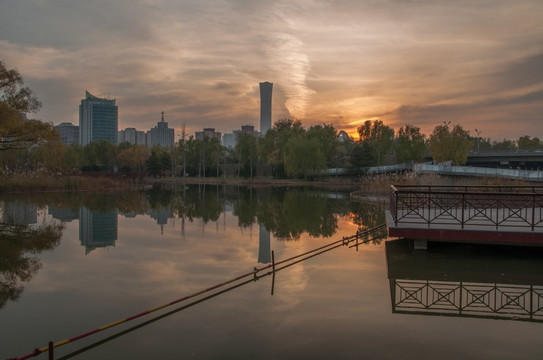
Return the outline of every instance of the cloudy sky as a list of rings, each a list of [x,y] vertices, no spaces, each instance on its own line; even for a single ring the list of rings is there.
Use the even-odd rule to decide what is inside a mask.
[[[134,127],[143,131],[155,126],[163,109],[170,126],[180,130],[184,122],[189,134],[209,126],[226,133],[250,123],[259,129],[259,81],[274,82],[272,121],[287,117],[300,119],[305,126],[326,123],[353,134],[363,121],[378,119],[397,130],[406,123],[418,126],[427,134],[444,121],[460,124],[474,136],[476,127],[483,137],[515,139],[523,135],[543,137],[543,1],[539,0],[250,0],[92,0],[0,0],[0,57],[8,68],[16,68],[44,105],[36,117],[53,123],[70,122],[78,125],[78,106],[86,90],[95,95],[115,98],[119,107],[119,128]]]

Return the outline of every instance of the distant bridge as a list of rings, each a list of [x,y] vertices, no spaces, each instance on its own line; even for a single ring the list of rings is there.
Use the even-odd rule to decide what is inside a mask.
[[[494,168],[504,168],[532,170],[543,169],[543,151],[532,151],[534,152],[524,151],[520,151],[484,152],[473,152],[468,155],[466,166],[472,166]]]

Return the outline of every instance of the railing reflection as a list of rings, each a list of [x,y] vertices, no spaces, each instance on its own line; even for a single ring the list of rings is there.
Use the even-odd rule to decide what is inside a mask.
[[[439,315],[543,322],[543,252],[538,249],[516,249],[515,254],[485,247],[445,244],[438,245],[435,250],[422,253],[411,251],[408,240],[395,240],[386,243],[388,269],[393,313],[421,315]]]

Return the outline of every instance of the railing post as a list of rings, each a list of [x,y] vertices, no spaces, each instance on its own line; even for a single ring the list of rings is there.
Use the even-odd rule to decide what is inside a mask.
[[[532,233],[535,229],[535,197],[535,192],[533,192],[532,197],[532,212],[531,227]]]
[[[466,190],[462,195],[462,205],[461,209],[462,213],[461,218],[461,228],[464,229],[464,225],[465,219],[464,215],[465,211],[465,204]]]
[[[48,359],[50,360],[54,360],[54,346],[53,341],[49,341],[48,346]]]

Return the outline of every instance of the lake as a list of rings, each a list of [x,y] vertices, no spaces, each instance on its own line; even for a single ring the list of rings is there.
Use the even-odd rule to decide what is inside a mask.
[[[55,349],[55,359],[138,359],[161,358],[228,359],[392,359],[540,359],[543,355],[543,255],[542,249],[430,243],[427,251],[413,251],[411,241],[377,236],[363,244],[326,248],[329,244],[384,223],[385,204],[379,201],[364,203],[350,201],[348,193],[309,188],[213,186],[193,185],[154,188],[148,191],[99,194],[90,192],[62,193],[6,194],[0,195],[2,222],[0,236],[0,360],[21,356],[52,341],[58,342],[228,282],[223,286]],[[274,259],[276,263],[319,248],[326,250],[277,267],[275,274],[268,268],[253,275],[254,269],[265,268]],[[244,274],[250,275],[234,282],[229,281]],[[47,352],[36,357],[47,359]]]

